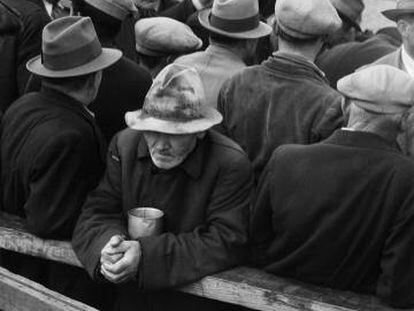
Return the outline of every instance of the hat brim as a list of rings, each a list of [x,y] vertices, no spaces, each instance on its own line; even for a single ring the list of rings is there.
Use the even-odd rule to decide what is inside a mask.
[[[47,68],[42,64],[40,55],[33,58],[26,63],[26,68],[34,74],[44,77],[57,78],[72,77],[79,76],[95,72],[106,68],[118,61],[122,57],[122,53],[120,50],[107,48],[102,48],[102,53],[98,57],[91,61],[83,65],[73,68],[65,70],[52,70]]]
[[[129,128],[141,131],[150,131],[169,134],[190,134],[204,131],[222,122],[223,117],[217,110],[211,107],[204,107],[202,110],[203,118],[198,119],[191,121],[181,122],[165,120],[146,115],[141,109],[136,111],[125,113],[125,121]]]
[[[260,22],[258,27],[254,29],[248,31],[240,32],[228,32],[217,28],[211,25],[209,18],[212,9],[206,9],[198,12],[198,18],[201,25],[209,31],[233,38],[246,39],[254,39],[264,37],[270,35],[272,31],[272,28],[264,22]]]
[[[392,21],[396,22],[399,16],[407,14],[414,14],[414,8],[412,9],[394,9],[386,10],[381,12],[385,17]]]

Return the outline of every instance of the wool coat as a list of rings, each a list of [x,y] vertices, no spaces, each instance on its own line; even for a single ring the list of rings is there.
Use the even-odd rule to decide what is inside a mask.
[[[40,92],[27,94],[20,98],[7,110],[2,120],[0,143],[2,211],[26,218],[28,231],[45,239],[70,240],[83,203],[87,195],[98,183],[104,171],[105,147],[104,140],[92,116],[80,103],[64,94],[48,88],[43,88]],[[82,269],[14,253],[3,253],[2,261],[8,269],[31,279],[68,296],[101,308],[101,294]]]
[[[268,272],[324,286],[377,295],[396,307],[414,307],[414,298],[412,291],[414,284],[414,162],[399,151],[395,143],[391,143],[379,136],[366,132],[337,130],[331,137],[320,143],[308,146],[296,145],[281,146],[274,152],[263,174],[258,190],[258,195],[252,215],[251,231],[254,248],[254,262]]]
[[[86,202],[74,233],[72,244],[79,259],[93,278],[100,279],[99,266],[101,250],[114,234],[128,234],[126,223],[128,209],[143,206],[152,206],[164,211],[164,234],[139,238],[142,254],[138,271],[138,280],[119,287],[119,310],[183,310],[187,308],[185,302],[173,299],[162,290],[198,280],[204,276],[238,265],[245,259],[246,251],[248,218],[253,184],[253,177],[250,163],[240,147],[226,137],[212,131],[208,131],[205,138],[199,140],[196,147],[179,167],[168,170],[160,170],[153,165],[147,146],[140,132],[128,129],[115,136],[109,148],[106,173],[99,186],[91,193]]]
[[[333,88],[336,88],[337,81],[343,77],[352,73],[359,68],[369,64],[390,53],[394,52],[397,48],[382,37],[386,35],[377,34],[371,38],[362,42],[351,42],[338,45],[329,50],[326,51],[319,56],[316,63],[325,74],[330,83]]]
[[[279,52],[260,65],[247,68],[226,82],[219,93],[218,108],[223,115],[223,123],[217,128],[238,143],[248,155],[253,164],[257,180],[275,148],[283,144],[291,143],[308,144],[317,142],[329,136],[332,132],[343,124],[341,105],[342,96],[336,91],[330,87],[323,73],[311,62],[299,57]]]

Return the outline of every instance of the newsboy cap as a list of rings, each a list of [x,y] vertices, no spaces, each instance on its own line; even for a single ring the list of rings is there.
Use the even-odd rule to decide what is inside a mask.
[[[275,6],[275,16],[278,26],[282,31],[291,36],[300,39],[308,39],[315,38],[319,36],[331,34],[338,30],[341,26],[342,22],[335,9],[329,0],[277,0]]]
[[[125,19],[128,15],[132,15],[133,13],[137,12],[137,8],[135,6],[132,0],[85,0],[85,2],[99,10],[121,21]]]
[[[138,20],[135,25],[136,50],[144,55],[155,56],[166,56],[174,54],[189,53],[201,48],[202,44],[202,40],[195,35],[189,26],[176,20],[165,17],[151,17]]]
[[[411,108],[414,103],[414,79],[407,73],[395,67],[387,65],[373,65],[375,66],[366,67],[358,71],[339,80],[337,84],[337,90],[350,99],[356,99],[355,104],[366,110],[378,113],[389,114],[393,114],[402,113]]]

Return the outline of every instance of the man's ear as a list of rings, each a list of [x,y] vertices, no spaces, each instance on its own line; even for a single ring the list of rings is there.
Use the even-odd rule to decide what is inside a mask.
[[[403,39],[407,37],[408,25],[407,21],[403,20],[404,19],[399,19],[397,22],[397,28]]]

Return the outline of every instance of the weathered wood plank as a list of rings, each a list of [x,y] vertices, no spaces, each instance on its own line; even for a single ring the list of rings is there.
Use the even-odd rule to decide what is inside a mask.
[[[73,300],[58,293],[50,290],[41,285],[22,277],[12,273],[7,270],[0,267],[0,310],[9,311],[31,311],[35,310],[50,311],[95,311],[97,310],[77,301]]]
[[[384,306],[375,297],[361,295],[350,292],[346,292],[304,284],[296,281],[280,278],[262,271],[245,267],[240,267],[204,278],[198,282],[179,288],[177,290],[199,296],[239,305],[258,310],[268,310],[289,311],[298,310],[321,311],[369,310],[376,311],[388,311],[397,310]],[[18,218],[0,213],[0,248],[2,248],[73,265],[81,266],[72,249],[70,243],[61,241],[43,240],[25,232],[24,222]]]

